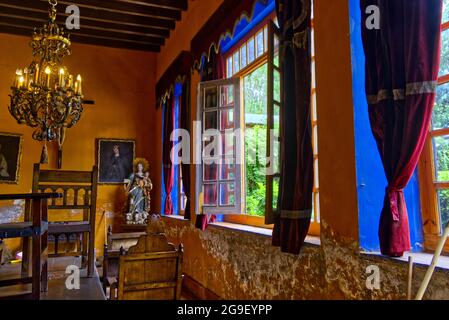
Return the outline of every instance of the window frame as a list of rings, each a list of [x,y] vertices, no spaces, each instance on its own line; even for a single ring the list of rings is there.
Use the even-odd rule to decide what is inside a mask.
[[[273,55],[274,48],[271,47],[273,42],[272,38],[276,30],[272,30],[275,26],[273,21],[276,19],[276,15],[272,14],[266,19],[254,28],[252,32],[250,33],[238,43],[224,57],[226,68],[226,74],[228,78],[240,78],[243,84],[243,78],[251,73],[265,64],[269,64],[270,55]],[[316,111],[316,102],[315,67],[314,38],[312,27],[312,77],[311,105],[312,115],[313,141],[315,177],[313,196],[314,210],[308,234],[312,236],[320,236],[320,230],[319,191],[318,168],[318,148],[316,144],[317,139],[316,135],[317,131],[318,121]],[[250,215],[245,212],[234,215],[230,214],[224,215],[224,221],[229,223],[242,224],[269,229],[273,229],[273,224],[267,224],[267,209],[263,217]],[[239,53],[239,71],[234,74],[234,67],[235,63],[233,59],[235,52],[240,52],[243,46],[246,46],[246,55],[247,61],[246,65],[242,69],[241,62],[241,58]],[[261,56],[257,57],[257,43],[256,36],[264,29],[264,52]],[[249,43],[254,40],[254,60],[249,63]],[[269,181],[274,179],[267,176],[267,191],[269,187]],[[279,69],[283,68],[281,58],[279,64]],[[244,102],[242,101],[241,108],[244,113]],[[232,72],[228,69],[228,65],[232,66]],[[270,85],[270,73],[268,70],[269,83]],[[267,145],[267,151],[271,147]],[[242,182],[242,190],[245,190]],[[282,91],[282,80],[281,82],[281,93]],[[269,96],[270,87],[267,93]],[[267,207],[270,202],[267,200]],[[313,15],[312,17],[312,25],[313,27]],[[231,59],[231,63],[229,65],[229,59]],[[266,108],[271,108],[268,104]],[[273,100],[268,97],[267,100]]]
[[[218,91],[223,86],[228,86],[232,85],[234,88],[234,132],[240,130],[241,126],[241,99],[237,99],[240,95],[241,85],[240,78],[228,78],[224,79],[202,82],[198,85],[198,95],[197,99],[198,103],[196,118],[197,122],[201,123],[200,133],[200,146],[195,148],[200,153],[196,155],[196,159],[201,159],[200,164],[196,164],[196,177],[195,182],[196,188],[196,199],[195,204],[196,212],[209,215],[232,214],[242,214],[242,209],[245,205],[241,187],[242,165],[237,162],[238,153],[243,154],[243,150],[237,151],[242,148],[242,143],[235,136],[235,156],[234,154],[235,168],[234,179],[228,179],[228,184],[232,180],[234,181],[234,193],[235,201],[233,206],[220,206],[220,181],[225,179],[220,179],[220,165],[222,164],[217,165],[217,206],[208,206],[204,205],[204,197],[202,200],[202,206],[200,209],[199,199],[201,194],[203,194],[203,186],[206,184],[203,179],[204,162],[203,155],[203,133],[205,132],[204,121],[204,115],[206,108],[203,107],[205,98],[205,91],[210,88],[217,87]],[[217,129],[219,132],[220,118],[220,105],[217,108]],[[221,157],[226,158],[226,155],[219,155],[215,157]],[[221,92],[217,91],[219,97]]]
[[[431,122],[429,129],[424,148],[418,167],[419,180],[421,192],[420,193],[423,223],[424,243],[424,250],[433,251],[436,249],[443,228],[441,220],[441,216],[439,206],[438,191],[443,190],[449,190],[449,181],[445,181],[441,182],[436,179],[435,156],[435,151],[433,145],[433,138],[449,135],[449,127],[434,130]],[[449,83],[449,73],[438,77],[438,86],[444,85]],[[445,31],[449,32],[449,22],[446,22],[441,25],[441,32]],[[449,253],[449,242],[445,243],[444,252]]]

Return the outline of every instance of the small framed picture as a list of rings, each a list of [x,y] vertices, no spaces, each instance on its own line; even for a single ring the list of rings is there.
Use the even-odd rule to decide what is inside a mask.
[[[98,182],[102,184],[123,184],[125,180],[129,178],[133,171],[133,163],[135,156],[135,140],[101,138],[96,140],[97,156],[97,161],[99,176]]]
[[[0,133],[0,183],[17,184],[19,180],[20,164],[22,154],[23,136],[19,134],[4,133]]]

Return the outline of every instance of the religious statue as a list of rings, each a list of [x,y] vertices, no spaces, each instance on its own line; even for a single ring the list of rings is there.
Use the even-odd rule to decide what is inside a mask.
[[[150,194],[153,187],[152,183],[149,177],[149,165],[146,159],[140,158],[136,158],[133,163],[134,172],[126,182],[127,202],[125,218],[126,220],[126,224],[135,225],[142,225],[146,224],[148,216],[149,216],[151,199]]]

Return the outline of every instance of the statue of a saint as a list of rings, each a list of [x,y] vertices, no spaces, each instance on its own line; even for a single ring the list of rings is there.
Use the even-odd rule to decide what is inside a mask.
[[[134,171],[126,182],[127,199],[126,214],[126,224],[141,225],[145,224],[150,212],[150,193],[153,188],[152,182],[149,177],[149,164],[144,158],[136,158],[133,163]]]

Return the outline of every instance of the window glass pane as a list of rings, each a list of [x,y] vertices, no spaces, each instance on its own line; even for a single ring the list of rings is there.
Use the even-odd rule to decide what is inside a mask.
[[[223,159],[223,161],[221,165],[220,166],[220,180],[231,180],[235,179],[235,160],[231,158],[225,158],[227,159]]]
[[[223,109],[225,110],[220,110],[220,130],[223,131],[227,130],[228,129],[233,129],[234,127],[234,110],[232,109]]]
[[[276,70],[274,70],[274,100],[278,102],[282,101],[281,100],[280,85],[281,82],[280,79],[280,72]]]
[[[262,124],[266,124],[267,104],[268,79],[267,76],[267,64],[264,64],[244,78],[244,96],[245,112],[246,122],[252,125]]]
[[[441,35],[442,40],[441,57],[441,62],[440,67],[439,76],[441,76],[449,74],[449,29],[444,31],[443,31]]]
[[[255,59],[255,41],[253,36],[248,42],[248,64],[254,61]]]
[[[209,88],[205,90],[205,97],[204,101],[205,105],[205,108],[217,108],[218,103],[218,99],[217,88],[215,87],[211,88]]]
[[[267,64],[264,64],[244,78],[244,96],[245,118],[245,142],[246,194],[246,210],[247,214],[259,216],[264,216],[265,212],[266,189],[267,141],[267,87],[268,83],[267,74]]]
[[[438,137],[433,138],[434,151],[435,161],[435,165],[436,177],[437,181],[449,181],[449,136],[444,136]]]
[[[186,194],[181,194],[181,210],[184,211],[185,211],[186,208],[187,198],[185,195]]]
[[[240,66],[239,61],[240,63],[239,55],[239,51],[238,51],[234,53],[234,58],[233,56],[234,64],[234,74],[239,72],[240,70]]]
[[[449,190],[439,190],[438,192],[439,208],[441,220],[441,227],[443,231],[449,222]]]
[[[268,26],[265,26],[264,29],[264,52],[267,52],[268,48]]]
[[[220,105],[222,107],[228,107],[233,106],[234,102],[234,96],[233,87],[232,85],[230,86],[222,86],[220,90],[221,90],[221,94]]]
[[[240,50],[241,66],[242,69],[246,67],[247,65],[247,48],[245,43],[241,48]]]
[[[262,29],[256,36],[256,57],[260,57],[264,52],[264,34]]]
[[[273,180],[273,193],[272,197],[273,203],[273,209],[276,210],[277,210],[278,198],[279,191],[280,179],[279,177],[274,177]]]
[[[218,127],[217,111],[213,111],[211,112],[205,112],[204,115],[204,126],[205,130],[212,129],[217,129]]]
[[[203,187],[204,201],[204,205],[207,206],[216,206],[217,204],[217,185],[215,184],[204,184]]]
[[[216,156],[218,152],[219,145],[219,141],[218,137],[214,134],[215,135],[206,134],[205,132],[204,136],[203,149],[203,157],[206,158],[212,158]]]
[[[232,56],[227,59],[227,76],[228,78],[232,77],[233,73],[233,69],[232,71],[233,65]]]
[[[204,164],[203,167],[203,181],[217,181],[218,179],[218,170],[217,163],[213,163],[209,164]]]
[[[277,136],[275,136],[275,139],[273,145],[272,155],[274,159],[274,174],[279,174],[280,172],[280,144],[279,140]]]
[[[274,112],[273,119],[274,121],[273,126],[273,130],[274,128],[276,135],[277,133],[280,137],[280,106],[275,104],[273,107],[273,114]]]
[[[222,140],[221,138],[222,144],[221,155],[233,156],[234,154],[235,136],[232,130],[231,129],[230,133],[226,133],[222,134]]]
[[[220,206],[233,206],[235,203],[235,196],[234,192],[235,188],[235,184],[233,183],[220,183]]]
[[[433,129],[440,129],[449,127],[449,83],[447,83],[442,85],[438,86],[432,121]]]
[[[449,22],[449,0],[444,0],[443,3],[443,14],[442,23]]]

